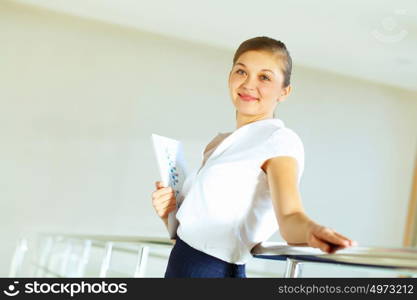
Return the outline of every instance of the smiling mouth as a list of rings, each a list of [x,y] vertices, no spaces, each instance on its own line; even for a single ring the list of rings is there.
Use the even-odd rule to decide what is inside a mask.
[[[258,99],[259,98],[255,98],[250,96],[244,95],[244,96],[239,93],[238,92],[238,96],[244,101],[249,101],[247,102],[252,101],[257,101]]]

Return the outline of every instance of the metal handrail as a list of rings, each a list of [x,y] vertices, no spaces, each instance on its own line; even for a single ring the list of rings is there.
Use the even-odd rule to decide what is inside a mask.
[[[305,263],[309,262],[342,265],[347,265],[357,267],[367,267],[367,268],[391,270],[413,276],[417,274],[417,248],[405,247],[407,248],[379,247],[363,247],[357,246],[338,250],[334,253],[330,254],[324,252],[319,249],[306,246],[290,246],[286,243],[268,242],[263,242],[252,249],[252,255],[256,258],[279,260],[286,260],[287,262],[285,277],[299,277],[301,274],[301,263]]]
[[[112,253],[116,250],[118,251],[137,254],[137,262],[133,277],[143,277],[146,269],[147,261],[149,256],[160,257],[162,256],[160,255],[149,252],[150,247],[157,248],[172,247],[174,242],[166,238],[159,237],[139,236],[127,236],[105,235],[94,235],[48,232],[37,233],[39,238],[46,238],[50,240],[52,244],[59,242],[65,241],[69,243],[83,241],[88,242],[88,250],[84,249],[86,253],[83,261],[79,262],[85,266],[87,263],[89,254],[91,247],[99,247],[104,249],[104,256],[101,264],[99,276],[102,277],[106,277],[109,269],[112,256]],[[48,273],[54,272],[49,269],[49,258],[43,258],[40,263],[34,263],[33,265]],[[65,273],[70,250],[68,250],[63,260],[59,274]],[[46,248],[46,253],[41,254],[40,257],[48,257],[53,246],[51,246]],[[134,249],[125,246],[117,245],[117,243],[123,243],[133,245],[138,248]],[[81,264],[79,267],[79,273],[82,274],[83,267]]]
[[[251,252],[254,258],[263,259],[281,260],[287,263],[284,277],[299,277],[301,273],[301,263],[321,263],[394,270],[400,273],[404,273],[413,275],[417,274],[417,248],[360,247],[357,246],[339,250],[332,254],[327,254],[319,249],[306,246],[290,246],[284,242],[270,242],[266,241],[255,246]],[[37,234],[42,238],[49,238],[52,245],[48,246],[41,257],[41,261],[33,263],[42,270],[53,273],[48,267],[48,256],[54,241],[88,241],[85,247],[84,260],[80,262],[80,274],[88,258],[90,247],[101,247],[105,249],[105,253],[100,272],[100,277],[105,277],[109,268],[112,252],[115,250],[138,254],[138,259],[134,277],[143,277],[145,270],[148,256],[156,255],[149,251],[150,247],[173,247],[173,241],[167,238],[160,237],[138,236],[92,235],[49,232],[44,232]],[[12,264],[13,270],[10,271],[10,277],[16,274],[21,266],[23,256],[27,249],[27,241],[23,239],[16,249]],[[114,244],[116,243],[129,243],[139,247],[139,249],[133,249]],[[67,261],[63,260],[60,271],[65,272]],[[70,247],[66,254],[66,258],[71,251]],[[160,253],[156,256],[161,257]]]
[[[38,234],[41,236],[52,236],[82,240],[87,240],[109,242],[120,242],[144,244],[154,245],[159,246],[159,245],[164,246],[173,246],[173,242],[170,239],[161,237],[137,236],[128,236],[106,235],[95,235],[77,234],[65,233],[47,232],[43,232]]]
[[[104,235],[95,235],[77,234],[57,232],[42,232],[37,235],[42,238],[53,238],[60,242],[72,240],[77,242],[82,241],[90,241],[92,247],[106,248],[107,243],[112,243],[112,251],[118,250],[117,251],[136,254],[138,253],[137,249],[133,249],[127,245],[118,246],[116,243],[122,243],[146,246],[154,248],[173,247],[173,242],[171,239],[159,237],[139,236],[126,236]],[[45,266],[35,261],[32,265],[46,273],[59,277],[64,277],[57,273],[49,270],[47,262],[44,262]],[[162,258],[167,259],[169,255],[164,255],[160,253],[150,252],[150,251],[144,255],[147,256],[151,256],[157,258]],[[249,270],[253,274],[259,276],[274,275],[264,272],[260,272],[256,270]],[[106,268],[108,268],[108,263],[104,262],[104,267],[101,271],[103,277],[106,272]],[[138,264],[137,269],[141,266],[145,266],[147,265],[143,262]],[[137,275],[136,277],[142,277]],[[140,273],[139,269],[138,273]]]

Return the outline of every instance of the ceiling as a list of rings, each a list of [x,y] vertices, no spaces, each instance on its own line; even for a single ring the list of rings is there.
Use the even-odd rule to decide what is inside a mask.
[[[290,50],[294,63],[386,84],[417,92],[417,0],[388,1],[376,0],[352,0],[346,1],[322,0],[318,1],[308,0],[260,0],[256,1],[234,0],[212,0],[208,1],[178,0],[169,1],[159,0],[146,1],[134,0],[14,0],[18,2],[34,5],[69,14],[136,28],[214,46],[235,50],[241,41],[255,36],[266,35],[283,41]]]

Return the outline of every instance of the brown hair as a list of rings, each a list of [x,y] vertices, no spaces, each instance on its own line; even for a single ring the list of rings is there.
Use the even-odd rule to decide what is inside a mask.
[[[292,60],[289,52],[286,47],[284,43],[278,40],[264,36],[252,38],[241,43],[234,55],[233,60],[233,67],[240,56],[244,53],[248,51],[265,51],[270,53],[274,55],[279,59],[281,70],[283,72],[284,78],[283,87],[287,87],[290,83],[291,74],[292,70]]]

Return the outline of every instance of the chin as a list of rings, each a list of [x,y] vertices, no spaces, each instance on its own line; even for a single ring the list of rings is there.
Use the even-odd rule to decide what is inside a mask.
[[[243,114],[241,115],[254,116],[258,114],[255,110],[254,112],[254,110],[242,109],[237,108],[238,113]]]

